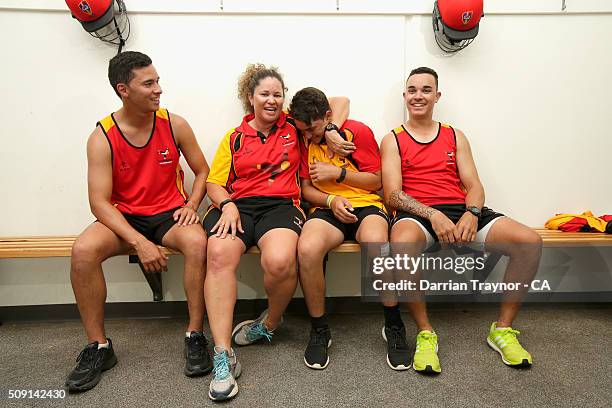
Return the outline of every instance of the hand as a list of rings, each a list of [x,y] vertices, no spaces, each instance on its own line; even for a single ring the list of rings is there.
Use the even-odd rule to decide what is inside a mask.
[[[345,157],[352,153],[357,149],[354,143],[344,140],[338,132],[334,130],[335,131],[326,131],[324,135],[325,135],[326,142],[328,147],[327,153],[329,158],[333,158],[335,154]]]
[[[159,247],[147,239],[143,237],[137,241],[135,247],[138,257],[146,272],[156,272],[167,271],[167,261],[168,257],[164,255]]]
[[[332,200],[330,204],[330,208],[336,218],[344,223],[354,223],[358,221],[358,218],[350,211],[354,210],[352,206],[349,201],[345,198],[341,196],[335,196]]]
[[[232,239],[235,239],[237,231],[244,233],[241,222],[239,211],[235,203],[229,202],[223,206],[222,214],[220,218],[210,231],[213,233],[217,230],[216,236],[222,239],[226,237],[229,231]]]
[[[341,173],[341,168],[329,163],[320,162],[316,162],[309,165],[309,174],[312,181],[321,182],[330,181],[334,181],[340,177]]]
[[[453,243],[459,240],[459,234],[455,225],[449,218],[440,211],[436,210],[432,216],[430,217],[430,221],[434,230],[440,242],[447,243]]]
[[[174,211],[173,218],[176,222],[179,227],[199,223],[200,219],[196,211],[191,207],[186,205]]]
[[[478,217],[469,212],[465,212],[459,220],[456,225],[457,231],[459,235],[458,242],[463,242],[467,243],[469,242],[473,242],[476,236],[477,229],[478,223]]]

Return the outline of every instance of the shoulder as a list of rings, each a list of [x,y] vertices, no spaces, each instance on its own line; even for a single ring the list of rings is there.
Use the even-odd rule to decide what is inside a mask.
[[[177,114],[169,112],[164,109],[163,111],[168,112],[169,118],[170,121],[174,130],[183,130],[187,128],[191,129],[190,128],[189,125],[186,119],[185,119],[181,116]]]

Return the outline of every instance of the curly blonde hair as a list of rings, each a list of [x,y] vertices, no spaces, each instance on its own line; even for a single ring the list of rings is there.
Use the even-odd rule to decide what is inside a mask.
[[[246,69],[241,75],[238,81],[238,97],[241,102],[246,113],[253,113],[253,107],[249,100],[249,95],[253,95],[255,89],[263,79],[270,77],[275,78],[279,80],[283,89],[283,97],[287,90],[284,85],[284,81],[277,67],[273,66],[267,67],[266,65],[259,63],[249,64]]]

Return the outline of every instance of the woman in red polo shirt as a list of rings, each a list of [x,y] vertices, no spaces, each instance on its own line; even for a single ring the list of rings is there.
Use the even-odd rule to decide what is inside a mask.
[[[239,390],[235,380],[240,374],[241,368],[230,342],[243,346],[265,339],[270,341],[286,307],[293,295],[297,286],[296,255],[297,242],[305,217],[300,207],[299,163],[302,146],[294,122],[283,110],[285,91],[283,78],[276,69],[257,64],[249,65],[239,80],[238,95],[247,114],[239,126],[231,129],[222,140],[215,156],[207,182],[207,190],[213,205],[204,217],[204,225],[209,237],[207,273],[205,284],[205,295],[210,326],[214,341],[214,375],[210,385],[209,396],[212,400],[225,400],[234,397]],[[257,319],[244,321],[232,329],[232,319],[237,292],[236,271],[242,254],[256,244],[261,252],[261,264],[264,271],[264,285],[268,298],[268,308]],[[331,120],[340,126],[348,118],[348,98],[330,98],[337,116]],[[346,142],[333,130],[327,133],[331,146],[341,153],[354,147]]]

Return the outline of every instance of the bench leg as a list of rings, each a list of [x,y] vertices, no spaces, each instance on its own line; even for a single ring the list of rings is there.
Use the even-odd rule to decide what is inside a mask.
[[[157,302],[163,300],[163,296],[162,279],[161,272],[146,272],[145,268],[140,262],[138,256],[134,255],[129,255],[129,263],[137,263],[139,266],[152,291],[153,295],[153,300]]]

